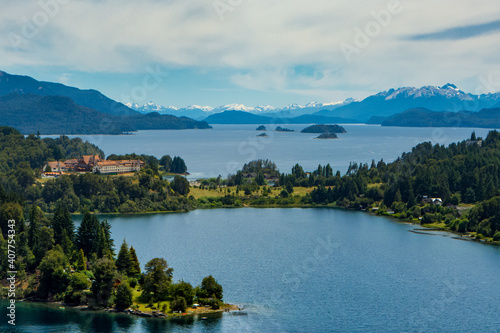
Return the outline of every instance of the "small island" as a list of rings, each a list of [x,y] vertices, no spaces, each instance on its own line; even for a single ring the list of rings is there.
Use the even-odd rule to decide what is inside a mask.
[[[337,125],[329,125],[320,124],[316,125],[313,125],[306,128],[301,131],[301,133],[347,133],[345,129],[341,126]]]
[[[266,131],[267,130],[265,126],[263,125],[261,125],[255,130],[260,131]]]
[[[257,137],[267,137],[269,136],[265,133],[260,133],[262,134],[257,135]]]
[[[280,126],[279,126],[277,127],[276,127],[275,131],[280,132],[295,132],[294,130],[286,128],[284,128]]]
[[[334,133],[324,133],[320,135],[315,139],[338,139],[338,136]]]

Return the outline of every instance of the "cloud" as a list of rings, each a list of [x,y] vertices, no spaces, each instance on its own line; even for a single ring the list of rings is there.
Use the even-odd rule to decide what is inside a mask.
[[[418,34],[410,37],[409,39],[414,41],[433,40],[455,40],[466,39],[480,36],[497,32],[500,32],[500,19],[492,22],[451,28],[436,32],[423,34]]]
[[[364,97],[367,92],[374,92],[402,85],[418,85],[468,82],[472,89],[478,74],[491,72],[499,67],[497,36],[492,33],[499,30],[500,3],[496,0],[478,0],[473,3],[463,0],[443,0],[436,3],[429,0],[400,1],[401,13],[391,15],[389,24],[379,24],[376,18],[388,10],[391,0],[362,1],[358,0],[272,0],[233,1],[225,0],[153,0],[133,1],[105,0],[44,0],[43,3],[59,3],[58,10],[51,15],[41,7],[40,2],[0,0],[3,4],[0,14],[0,57],[4,68],[25,68],[58,67],[60,75],[76,71],[96,73],[143,73],[146,66],[158,64],[167,70],[185,69],[192,72],[224,73],[218,81],[225,80],[229,91],[235,87],[255,91],[290,93],[290,99],[301,91],[308,95],[326,98]],[[358,48],[348,63],[340,47],[343,42],[354,46],[358,32],[366,34],[367,28],[370,33],[368,46]],[[10,36],[20,36],[24,42],[14,48]],[[31,23],[37,32],[27,37],[24,33]],[[37,25],[35,20],[42,17],[44,12],[49,19]],[[370,32],[377,23],[381,26],[377,33]],[[225,10],[217,9],[216,5],[223,3]],[[440,48],[436,48],[435,40],[441,40]]]

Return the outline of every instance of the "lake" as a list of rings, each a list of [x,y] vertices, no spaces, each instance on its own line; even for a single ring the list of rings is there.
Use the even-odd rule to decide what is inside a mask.
[[[153,257],[164,257],[174,269],[174,280],[182,279],[196,286],[207,275],[212,275],[224,286],[224,301],[244,307],[244,312],[221,315],[217,318],[169,321],[99,313],[88,313],[67,309],[62,311],[37,304],[18,303],[18,324],[15,331],[0,325],[2,332],[202,332],[469,332],[498,332],[500,325],[500,283],[500,247],[452,239],[448,233],[425,235],[409,232],[417,226],[398,223],[394,220],[358,212],[335,209],[265,209],[243,208],[236,209],[197,210],[190,213],[107,217],[111,224],[115,244],[118,248],[124,238],[135,248],[142,266]],[[5,319],[5,305],[3,301],[0,314]]]
[[[331,140],[322,140],[314,139],[319,135],[298,133],[307,126],[294,124],[285,126],[297,132],[275,132],[268,129],[275,129],[274,125],[266,125],[268,137],[257,137],[261,132],[256,131],[257,125],[213,125],[213,129],[205,130],[192,130],[170,131],[166,130],[140,131],[130,135],[113,136],[109,135],[80,136],[85,140],[98,145],[107,155],[133,153],[153,155],[159,158],[164,155],[180,156],[185,160],[191,179],[221,176],[225,177],[230,173],[234,173],[249,161],[257,159],[269,159],[276,163],[281,172],[291,172],[292,166],[298,163],[307,171],[316,170],[319,164],[325,165],[329,162],[334,169],[346,173],[350,162],[369,163],[383,159],[387,162],[393,161],[404,152],[408,152],[418,143],[430,141],[434,144],[447,144],[467,139],[474,130],[478,136],[486,137],[489,129],[455,128],[417,128],[383,127],[376,125],[342,125],[348,133],[339,134],[339,139]]]

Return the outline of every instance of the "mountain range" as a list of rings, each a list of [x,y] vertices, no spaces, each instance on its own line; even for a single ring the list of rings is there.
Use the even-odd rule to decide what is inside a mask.
[[[353,102],[353,99],[348,99],[344,101],[325,104],[317,102],[313,102],[305,105],[291,104],[282,108],[278,108],[269,105],[265,106],[248,107],[241,104],[232,104],[216,107],[195,105],[183,108],[168,106],[167,107],[155,104],[151,102],[143,105],[128,103],[126,105],[134,110],[142,113],[157,112],[161,114],[169,114],[177,116],[184,116],[199,120],[204,119],[209,116],[227,111],[238,111],[270,117],[291,118],[303,115],[308,115],[323,110],[330,111]]]
[[[153,110],[162,114],[185,115],[200,120],[204,119],[208,122],[217,123],[244,123],[251,120],[252,124],[256,123],[256,118],[240,113],[238,118],[235,114],[226,113],[226,111],[238,111],[250,114],[275,118],[293,118],[306,115],[311,116],[321,116],[348,122],[354,121],[364,123],[374,117],[379,124],[383,117],[391,116],[413,108],[425,108],[429,110],[441,112],[441,111],[454,112],[465,110],[470,111],[477,111],[487,108],[500,107],[500,93],[492,93],[477,95],[463,92],[454,85],[449,83],[443,86],[405,87],[389,90],[372,95],[362,100],[348,99],[344,101],[324,104],[317,102],[310,103],[304,106],[293,104],[283,108],[278,108],[271,106],[248,107],[236,104],[227,105],[214,108],[207,106],[202,107],[192,106],[187,108],[163,107],[150,103],[141,106],[129,104],[129,106],[137,111],[145,113]],[[212,117],[213,114],[223,114],[222,116]],[[309,118],[311,122],[316,122],[313,118]]]
[[[210,127],[206,122],[198,121],[185,117],[178,117],[156,113],[144,114],[133,110],[123,104],[109,98],[95,90],[82,90],[56,83],[38,81],[28,76],[13,75],[0,71],[0,126],[5,125],[17,128],[23,134],[35,133],[46,134],[119,134],[139,130],[164,129],[205,129]]]

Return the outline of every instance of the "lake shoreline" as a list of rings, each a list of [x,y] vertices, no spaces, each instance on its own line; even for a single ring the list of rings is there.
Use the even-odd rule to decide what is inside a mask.
[[[22,298],[16,300],[16,303],[24,302],[43,305],[59,311],[63,311],[67,308],[72,310],[86,312],[92,312],[108,314],[115,313],[113,314],[131,315],[139,317],[148,318],[170,319],[187,318],[195,318],[201,316],[201,319],[206,319],[205,316],[211,316],[219,314],[234,312],[238,311],[242,311],[244,310],[237,305],[225,303],[220,309],[213,309],[202,306],[194,308],[189,308],[183,313],[170,313],[166,314],[160,311],[153,310],[151,311],[142,311],[129,308],[121,311],[114,308],[98,309],[92,309],[87,305],[73,305],[65,303],[61,301],[49,301],[38,299]],[[8,300],[4,296],[2,300]]]

